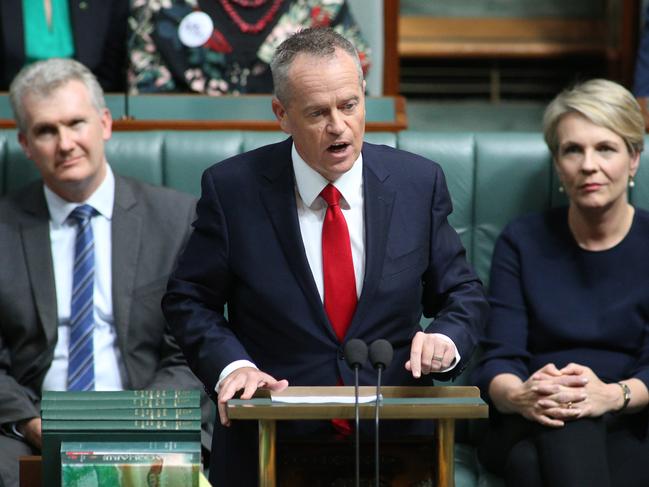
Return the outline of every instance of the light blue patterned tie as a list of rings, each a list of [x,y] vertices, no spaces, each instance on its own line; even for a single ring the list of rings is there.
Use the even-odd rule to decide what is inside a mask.
[[[70,332],[68,374],[68,390],[84,391],[94,389],[95,378],[94,369],[93,340],[94,322],[93,318],[94,306],[93,302],[94,284],[94,243],[91,220],[96,211],[90,205],[81,205],[73,210],[69,217],[77,226],[77,234],[75,244],[75,256],[73,272],[73,283],[71,303]]]

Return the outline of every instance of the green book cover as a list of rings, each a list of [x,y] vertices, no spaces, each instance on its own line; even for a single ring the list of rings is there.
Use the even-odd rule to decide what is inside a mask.
[[[201,420],[179,420],[171,419],[167,420],[149,419],[125,419],[107,420],[97,419],[85,420],[43,419],[42,424],[42,432],[51,431],[130,431],[196,431],[200,432],[201,426]]]
[[[61,442],[67,441],[72,442],[179,442],[192,442],[200,444],[201,436],[200,429],[196,430],[160,430],[156,431],[144,430],[119,431],[115,430],[102,430],[68,431],[64,430],[54,431],[43,430],[42,464],[43,470],[43,478],[49,479],[47,486],[57,487],[61,485],[61,473],[60,448]]]
[[[185,408],[200,407],[200,395],[191,395],[193,396],[146,398],[126,398],[88,399],[84,400],[72,399],[53,399],[43,398],[41,405],[41,410],[56,409],[62,410],[75,409],[123,409],[146,408]]]
[[[198,398],[200,401],[200,392],[197,388],[192,390],[133,390],[111,391],[43,391],[42,400],[45,401],[70,400],[103,400],[126,399],[157,399]]]
[[[61,472],[62,484],[67,487],[133,487],[166,486],[171,487],[182,486],[197,487],[201,467],[200,456],[200,443],[196,442],[61,442]]]
[[[201,410],[198,408],[144,408],[122,409],[91,409],[42,409],[41,416],[43,420],[134,420],[138,419],[159,420],[201,420]]]

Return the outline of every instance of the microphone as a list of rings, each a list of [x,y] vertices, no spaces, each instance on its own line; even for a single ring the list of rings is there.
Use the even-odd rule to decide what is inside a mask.
[[[386,339],[378,339],[371,344],[369,348],[369,355],[371,364],[377,371],[377,380],[375,410],[375,483],[376,487],[380,486],[379,465],[379,401],[381,385],[381,378],[382,370],[388,369],[393,357],[393,347]]]
[[[367,360],[368,352],[368,347],[362,340],[354,338],[348,341],[345,346],[344,351],[345,359],[350,368],[354,370],[355,384],[355,469],[356,487],[360,486],[360,439],[359,435],[360,427],[359,396],[359,371]]]

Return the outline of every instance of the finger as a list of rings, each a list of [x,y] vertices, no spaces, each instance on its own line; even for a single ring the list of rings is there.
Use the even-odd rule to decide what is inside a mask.
[[[552,377],[557,377],[561,375],[561,373],[553,363],[548,363],[540,369],[533,374],[533,379],[541,379],[544,375]]]
[[[277,380],[273,383],[266,386],[270,390],[275,392],[279,392],[287,388],[289,384],[287,379],[283,379],[277,381]]]
[[[219,415],[219,419],[222,425],[227,427],[230,426],[230,422],[227,413],[227,405],[226,401],[222,401],[220,399],[217,403],[217,407]]]
[[[431,371],[439,371],[447,368],[450,361],[448,349],[449,349],[448,345],[445,341],[438,340],[435,345],[433,356],[431,362]]]
[[[248,399],[252,398],[257,389],[258,389],[259,385],[265,383],[259,379],[255,376],[252,377],[248,378],[243,388],[243,392],[240,396],[241,399]]]
[[[409,368],[411,371],[414,378],[418,378],[421,377],[421,356],[423,344],[424,334],[423,332],[417,332],[413,338],[411,346],[411,350],[409,364]],[[408,366],[408,363],[405,365]]]
[[[443,354],[437,343],[435,339],[429,335],[424,338],[421,355],[421,371],[422,375],[427,375],[434,371],[439,370],[440,363],[443,358]]]
[[[577,375],[582,374],[586,372],[586,368],[584,366],[574,363],[569,363],[569,364],[562,368],[561,371],[562,374],[573,375]]]
[[[536,404],[542,409],[546,409],[558,408],[562,406],[556,401],[548,399],[542,399],[536,402]]]
[[[566,424],[560,419],[556,419],[551,417],[544,414],[539,414],[534,417],[536,421],[545,426],[556,428],[562,427]]]
[[[549,382],[539,382],[534,384],[531,388],[532,391],[540,395],[548,396],[553,395],[558,393],[562,390],[559,385]]]
[[[560,404],[577,403],[584,401],[587,397],[586,393],[576,391],[572,389],[567,388],[562,390],[556,394],[550,396],[550,398]]]
[[[564,374],[563,376],[557,379],[558,383],[564,386],[569,387],[584,387],[589,381],[587,376],[581,375],[567,374]]]

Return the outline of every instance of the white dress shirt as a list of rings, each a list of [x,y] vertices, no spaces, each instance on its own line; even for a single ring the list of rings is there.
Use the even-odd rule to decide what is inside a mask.
[[[91,219],[95,251],[94,298],[94,329],[93,342],[95,366],[95,390],[123,390],[119,353],[114,325],[112,300],[111,245],[111,226],[115,189],[115,178],[109,165],[105,179],[93,194],[83,203],[75,203],[66,201],[44,186],[44,192],[50,215],[49,225],[57,302],[58,328],[58,339],[55,347],[53,361],[44,379],[43,390],[67,390],[67,383],[71,301],[75,246],[77,227],[75,223],[68,220],[70,213],[81,204],[89,204],[99,213]]]
[[[297,212],[302,239],[310,268],[321,299],[324,301],[324,283],[322,261],[322,228],[328,204],[319,195],[329,181],[316,171],[303,160],[293,144],[291,153],[296,185],[296,194]],[[341,194],[340,206],[349,230],[357,293],[360,298],[365,270],[365,225],[364,218],[363,163],[361,153],[351,169],[340,176],[333,184]],[[225,367],[221,373],[216,388],[217,394],[222,380],[236,369],[248,366],[256,368],[255,364],[245,360],[237,360]],[[449,368],[443,370],[443,372],[453,369],[461,358],[456,348],[455,360]],[[437,334],[452,344],[452,340],[445,335]]]

